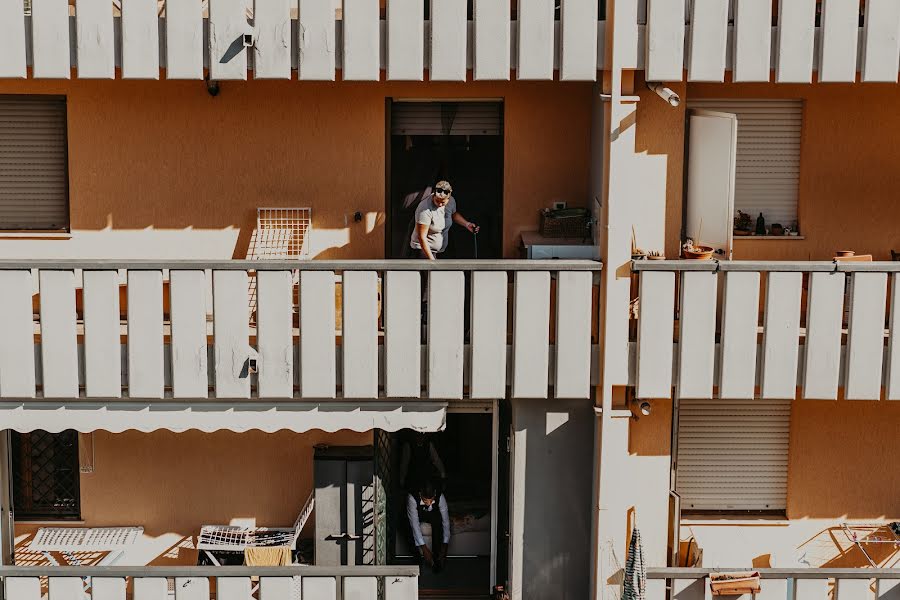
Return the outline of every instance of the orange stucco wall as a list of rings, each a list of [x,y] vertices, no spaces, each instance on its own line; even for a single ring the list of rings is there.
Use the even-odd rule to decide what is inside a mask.
[[[0,81],[0,94],[40,93],[66,95],[68,108],[71,227],[75,232],[135,232],[134,237],[101,237],[88,248],[75,240],[43,242],[38,255],[71,256],[74,248],[81,254],[118,256],[133,243],[145,243],[144,254],[169,253],[156,238],[147,238],[146,230],[227,230],[233,232],[222,252],[244,258],[259,206],[308,206],[313,208],[313,229],[321,235],[313,253],[320,258],[381,258],[384,254],[385,170],[385,98],[501,98],[505,101],[504,248],[507,257],[516,254],[520,231],[538,229],[538,211],[558,197],[586,207],[589,195],[590,104],[591,84],[548,82],[470,83],[329,83],[254,81],[222,83],[218,97],[208,96],[204,82],[52,81]],[[16,254],[34,243],[18,240],[15,246],[0,244],[0,255]],[[352,221],[356,210],[367,216],[360,224]],[[203,245],[199,236],[177,239]]]
[[[291,526],[313,489],[313,451],[318,444],[355,446],[373,444],[372,432],[358,433],[350,431],[331,433],[317,431],[301,434],[285,431],[270,434],[258,431],[205,433],[194,431],[175,433],[163,430],[151,433],[130,431],[117,434],[102,431],[94,432],[94,473],[81,475],[81,513],[86,526],[142,525],[145,530],[144,547],[149,547],[151,539],[171,539],[175,542],[197,534],[203,524],[229,524],[232,519],[255,519],[258,526]],[[195,564],[197,552],[191,552],[193,539],[176,551],[153,553],[140,559],[160,564],[174,563]],[[16,533],[22,536],[36,529],[36,525],[19,522]]]

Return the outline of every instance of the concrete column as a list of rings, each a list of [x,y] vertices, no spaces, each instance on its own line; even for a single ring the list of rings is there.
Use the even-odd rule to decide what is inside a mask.
[[[9,430],[0,430],[0,566],[8,566],[13,564],[14,532],[14,526],[12,499],[11,457],[10,434]]]
[[[665,250],[667,156],[636,152],[636,131],[639,127],[637,95],[646,103],[656,100],[634,89],[634,73],[623,68],[637,46],[637,0],[609,0],[607,8],[606,70],[601,88],[595,93],[593,160],[603,165],[598,186],[603,190],[598,241],[604,268],[600,292],[600,363],[601,383],[598,389],[594,484],[592,591],[596,600],[619,598],[631,524],[641,528],[645,555],[650,566],[665,566],[667,533],[670,455],[667,446],[658,444],[647,452],[631,450],[635,429],[656,439],[670,421],[665,413],[671,405],[663,402],[659,411],[639,422],[633,421],[625,403],[625,387],[628,382],[629,326],[629,305],[631,297],[631,256],[632,232],[636,233],[638,245],[646,250]]]

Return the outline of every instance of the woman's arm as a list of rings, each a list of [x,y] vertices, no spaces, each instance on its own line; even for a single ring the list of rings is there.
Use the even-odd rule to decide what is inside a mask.
[[[480,228],[475,224],[468,221],[458,212],[454,212],[452,218],[455,223],[465,228],[473,233],[477,233]]]
[[[418,223],[416,225],[416,231],[422,251],[425,253],[429,260],[436,260],[427,242],[427,235],[429,228],[428,224]]]

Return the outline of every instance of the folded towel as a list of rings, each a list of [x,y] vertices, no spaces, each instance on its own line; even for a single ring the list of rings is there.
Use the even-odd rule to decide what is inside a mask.
[[[245,548],[245,553],[244,562],[246,566],[289,566],[291,563],[291,549],[287,546],[267,546],[263,547],[249,547]]]

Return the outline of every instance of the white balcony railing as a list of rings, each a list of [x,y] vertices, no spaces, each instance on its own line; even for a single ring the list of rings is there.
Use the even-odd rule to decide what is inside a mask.
[[[240,600],[256,597],[260,600],[293,600],[301,598],[320,600],[335,600],[339,598],[366,600],[415,600],[418,596],[418,568],[405,566],[373,567],[293,567],[0,567],[5,600],[126,600],[127,596],[139,600]],[[379,587],[383,587],[384,595],[379,597]]]
[[[632,264],[640,279],[638,294],[639,316],[636,339],[636,393],[640,398],[671,397],[673,387],[680,398],[751,398],[794,399],[799,388],[802,399],[837,399],[840,388],[842,398],[858,400],[900,399],[900,263],[892,262],[639,261]]]
[[[752,570],[759,571],[761,591],[753,596],[756,600],[888,600],[900,594],[900,569],[779,569],[765,568]],[[712,572],[745,571],[749,569],[658,568],[650,568],[648,572],[648,589],[647,600],[665,600],[668,596],[674,600],[703,600],[710,597],[708,577]],[[726,596],[730,598],[751,598],[749,594],[741,596]],[[666,595],[666,586],[671,587],[671,596]]]
[[[308,399],[355,398],[441,399],[523,397],[590,398],[595,361],[592,357],[595,308],[593,279],[601,264],[594,261],[354,261],[336,263],[315,261],[125,261],[0,261],[0,399],[166,399]]]

